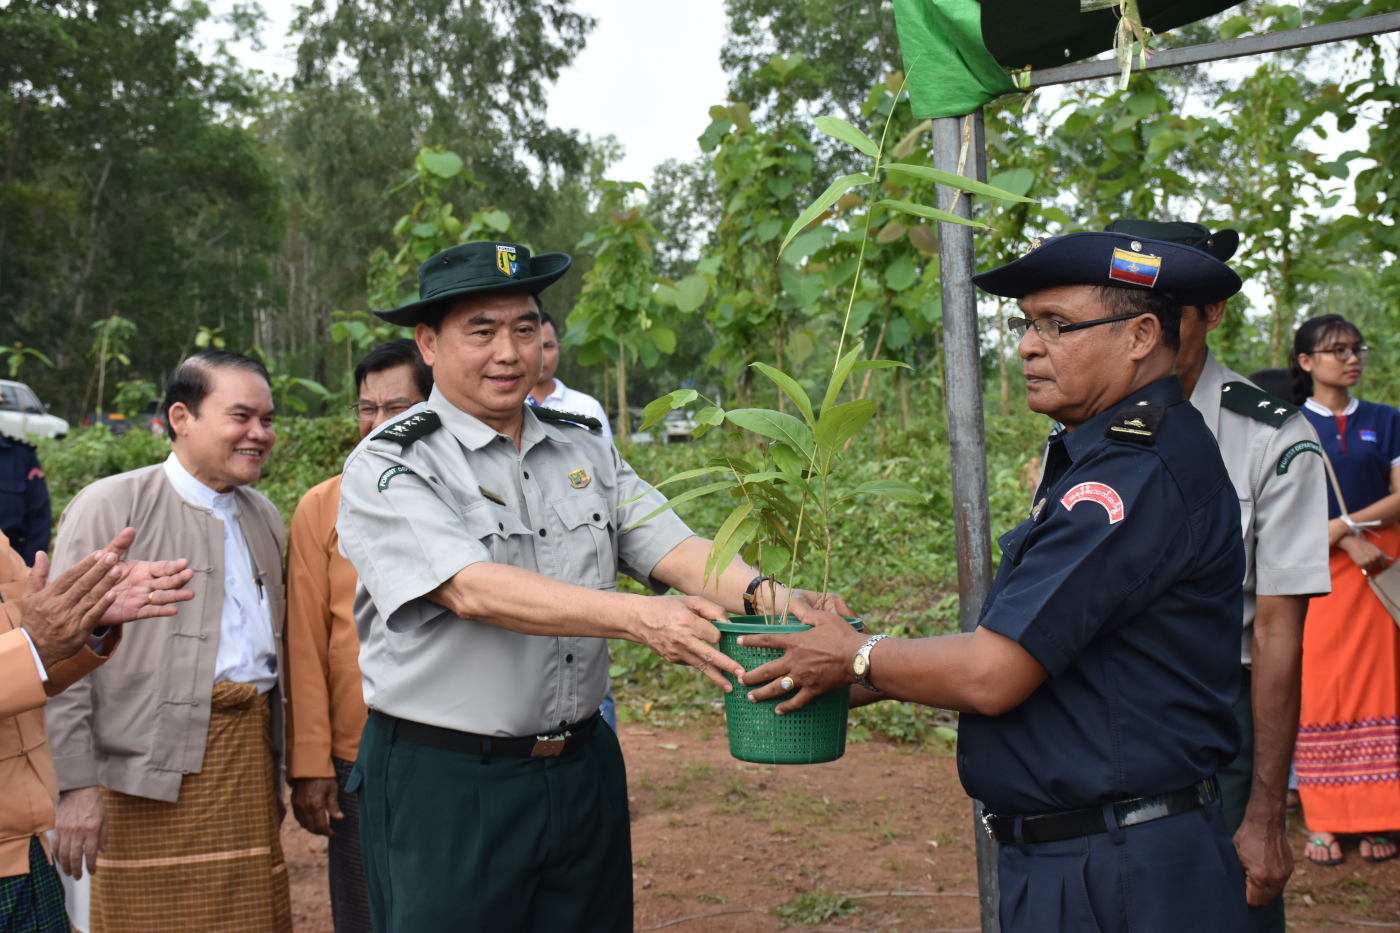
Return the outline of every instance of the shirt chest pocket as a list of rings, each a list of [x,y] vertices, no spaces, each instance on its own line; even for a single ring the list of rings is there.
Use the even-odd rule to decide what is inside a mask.
[[[567,581],[580,585],[610,590],[615,588],[617,567],[614,533],[610,510],[602,496],[590,493],[557,498],[552,504],[565,531],[564,540],[570,564],[571,578]]]
[[[465,525],[471,535],[478,538],[490,553],[492,562],[520,566],[525,566],[522,562],[522,536],[529,536],[531,532],[514,511],[485,500],[468,504],[461,514]]]

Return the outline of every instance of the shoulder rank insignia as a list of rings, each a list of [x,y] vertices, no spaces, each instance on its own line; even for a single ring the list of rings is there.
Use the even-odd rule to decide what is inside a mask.
[[[580,414],[564,412],[546,408],[532,406],[530,410],[542,421],[567,424],[585,428],[596,434],[602,434],[602,424],[598,419]]]
[[[381,475],[377,484],[378,491],[382,493],[386,490],[391,480],[396,476],[403,474],[417,475],[409,467],[401,465],[396,465],[385,470]]]
[[[1279,427],[1300,409],[1295,406],[1282,400],[1248,383],[1238,381],[1227,383],[1222,387],[1220,403],[1222,407],[1265,423],[1273,427]]]
[[[373,436],[375,440],[383,439],[392,441],[404,447],[440,428],[442,424],[438,415],[430,410],[424,410],[392,423]]]
[[[1139,404],[1122,408],[1116,412],[1104,432],[1104,436],[1111,439],[1126,440],[1144,444],[1153,443],[1162,418],[1165,413],[1165,408],[1161,406]]]
[[[1295,443],[1286,449],[1279,459],[1276,469],[1276,475],[1283,475],[1287,473],[1292,463],[1301,453],[1310,451],[1322,455],[1323,451],[1317,442],[1309,440],[1304,440]]]

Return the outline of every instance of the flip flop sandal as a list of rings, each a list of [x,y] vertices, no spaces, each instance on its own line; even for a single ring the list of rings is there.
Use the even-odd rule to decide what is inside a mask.
[[[1308,856],[1309,861],[1316,865],[1334,867],[1342,864],[1345,858],[1334,858],[1330,857],[1330,847],[1336,840],[1330,842],[1322,839],[1312,839],[1308,842],[1309,846],[1317,847],[1328,853],[1328,859],[1318,859]]]
[[[1386,836],[1372,835],[1374,836],[1364,836],[1363,839],[1369,843],[1373,851],[1378,846],[1394,845]],[[1371,863],[1377,863],[1389,861],[1397,857],[1398,852],[1392,852],[1391,854],[1383,857],[1376,857],[1372,855],[1362,855],[1364,860]]]

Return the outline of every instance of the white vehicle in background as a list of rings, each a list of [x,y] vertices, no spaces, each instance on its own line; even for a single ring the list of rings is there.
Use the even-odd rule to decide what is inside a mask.
[[[47,407],[40,402],[34,392],[26,384],[0,379],[0,434],[26,441],[31,434],[43,437],[60,438],[66,435],[70,426],[64,419],[48,414]]]

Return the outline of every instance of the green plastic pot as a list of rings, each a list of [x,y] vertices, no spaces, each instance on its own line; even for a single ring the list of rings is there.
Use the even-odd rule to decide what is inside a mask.
[[[774,709],[779,703],[795,695],[798,690],[761,702],[750,702],[748,689],[731,674],[726,674],[734,689],[724,697],[730,753],[735,759],[760,764],[811,764],[835,761],[844,755],[850,691],[848,687],[819,696],[800,709],[778,716]],[[764,616],[732,616],[729,622],[715,623],[721,634],[719,649],[749,671],[780,657],[785,653],[776,649],[739,646],[737,637],[748,634],[780,634],[805,632],[812,627],[794,620],[783,624],[765,624]],[[856,628],[863,631],[863,623],[857,619],[847,619]]]

